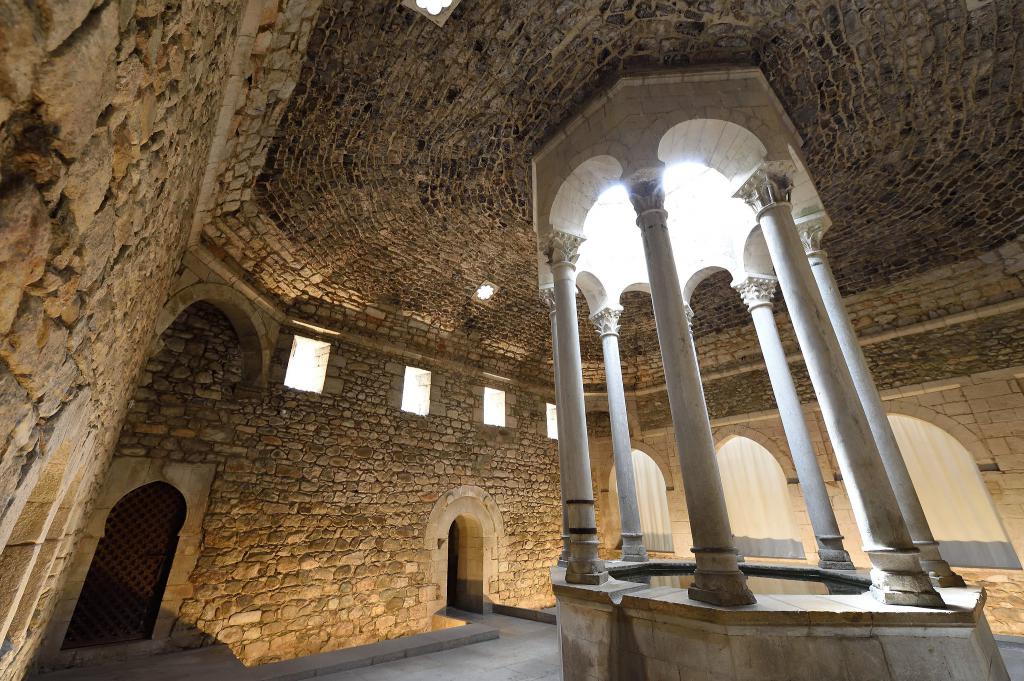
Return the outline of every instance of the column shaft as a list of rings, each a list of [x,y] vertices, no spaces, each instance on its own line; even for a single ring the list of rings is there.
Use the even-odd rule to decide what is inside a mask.
[[[576,252],[582,239],[566,233],[557,232],[552,236],[549,251],[549,261],[554,278],[560,388],[559,395],[564,405],[560,415],[564,428],[564,466],[562,470],[568,515],[570,542],[570,555],[566,573],[566,581],[571,583],[600,584],[608,580],[603,561],[598,558],[598,544],[586,421],[576,302],[575,269]]]
[[[591,317],[601,336],[605,368],[614,464],[616,475],[622,541],[621,556],[623,561],[644,562],[649,559],[644,546],[632,459],[632,451],[622,374],[618,340],[618,319],[621,311],[605,308]]]
[[[738,287],[749,308],[764,358],[783,427],[792,456],[812,527],[816,538],[820,568],[847,570],[855,569],[844,544],[809,434],[800,402],[777,329],[771,303],[771,296],[775,289],[775,280],[761,279],[761,291],[752,290],[759,284],[750,278]]]
[[[741,195],[759,211],[757,216],[782,290],[844,479],[853,510],[872,564],[872,593],[879,600],[892,604],[940,606],[942,601],[921,568],[918,550],[914,548],[874,442],[863,410],[799,239],[788,199],[789,179],[758,170],[741,190]]]
[[[680,462],[696,561],[694,581],[688,592],[691,598],[720,605],[736,605],[754,603],[754,597],[746,584],[746,577],[738,568],[737,555],[729,522],[714,444],[689,323],[684,315],[684,304],[667,227],[667,215],[663,207],[664,197],[659,180],[644,180],[630,186],[630,198],[637,211],[649,277],[657,331],[663,363],[677,450]]]
[[[543,289],[542,297],[549,308],[552,344],[557,432],[557,444],[559,460],[560,500],[562,520],[561,536],[562,540],[562,549],[557,564],[561,567],[567,567],[570,553],[570,543],[568,527],[568,511],[566,503],[567,498],[565,484],[565,477],[562,471],[566,469],[563,441],[563,419],[560,412],[564,403],[561,393],[561,383],[558,359],[558,338],[557,331],[555,298],[553,289]]]
[[[940,555],[938,542],[934,539],[922,506],[888,419],[879,394],[850,320],[827,258],[821,249],[813,248],[808,253],[810,264],[827,312],[838,339],[842,353],[849,368],[858,397],[867,417],[869,426],[914,545],[921,551],[921,564],[937,586],[965,586],[964,581]]]

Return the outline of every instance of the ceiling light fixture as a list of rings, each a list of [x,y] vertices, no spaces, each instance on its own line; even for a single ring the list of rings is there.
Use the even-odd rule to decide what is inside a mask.
[[[494,295],[498,288],[493,284],[489,282],[483,282],[478,288],[475,293],[475,297],[479,300],[484,301],[489,300]]]
[[[436,16],[452,5],[453,0],[416,0],[417,7],[425,10],[432,15]]]

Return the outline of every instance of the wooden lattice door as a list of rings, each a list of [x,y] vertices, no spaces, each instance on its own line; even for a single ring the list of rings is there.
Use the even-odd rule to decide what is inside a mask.
[[[151,637],[177,544],[177,536],[185,520],[186,506],[184,498],[173,486],[162,482],[154,482],[138,488],[123,497],[111,510],[106,522],[104,535],[99,542],[63,643],[64,649],[144,639]]]

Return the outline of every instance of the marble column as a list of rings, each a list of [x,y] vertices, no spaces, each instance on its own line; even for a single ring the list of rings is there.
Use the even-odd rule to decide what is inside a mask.
[[[755,210],[822,412],[823,417],[845,481],[847,491],[864,543],[864,549],[873,564],[871,592],[876,599],[889,604],[939,607],[944,603],[921,566],[919,552],[912,542],[884,467],[843,355],[806,257],[791,213],[789,164],[765,164],[752,175],[738,192]]]
[[[792,456],[817,545],[819,567],[837,570],[853,570],[854,566],[845,547],[810,437],[799,400],[773,314],[772,300],[778,281],[773,277],[749,276],[733,286],[739,292],[751,315],[762,352],[786,437]]]
[[[560,472],[566,469],[563,441],[563,420],[559,411],[562,407],[563,400],[560,394],[561,384],[558,360],[558,340],[556,322],[556,309],[554,287],[540,289],[540,296],[548,308],[551,330],[556,415],[557,419],[557,444],[559,459],[560,483],[562,518],[562,550],[557,563],[559,567],[567,567],[570,553],[570,544],[568,526],[568,512],[566,502],[565,476]]]
[[[680,461],[696,562],[694,581],[688,591],[692,599],[720,605],[741,605],[755,602],[744,575],[738,568],[737,554],[727,512],[722,484],[692,336],[684,311],[684,303],[668,230],[660,173],[634,177],[628,184],[629,197],[637,213],[651,287],[651,294],[678,456]]]
[[[622,561],[645,562],[649,559],[643,542],[632,457],[632,450],[623,382],[618,340],[620,309],[605,307],[590,317],[600,336],[603,349],[614,464],[616,475],[622,542],[621,557]]]
[[[827,217],[823,215],[801,221],[797,227],[830,320],[838,338],[843,355],[848,366],[861,404],[866,414],[871,431],[913,542],[921,554],[921,563],[935,585],[944,587],[965,586],[964,581],[939,554],[939,543],[935,540],[883,406],[880,396],[848,315],[826,255],[821,248],[821,238],[827,225]]]
[[[562,424],[563,467],[561,471],[568,517],[568,531],[570,538],[570,554],[565,576],[566,582],[584,584],[602,584],[608,580],[608,574],[598,554],[598,542],[586,422],[576,300],[575,264],[582,237],[563,232],[554,232],[549,239],[546,254],[554,278],[557,355],[559,370],[559,419]]]

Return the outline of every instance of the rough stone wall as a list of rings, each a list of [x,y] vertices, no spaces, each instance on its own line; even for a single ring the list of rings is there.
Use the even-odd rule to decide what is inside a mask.
[[[437,598],[436,585],[426,581],[428,555],[423,534],[436,501],[459,485],[477,485],[490,494],[499,508],[505,536],[498,538],[499,573],[491,588],[493,601],[528,608],[552,604],[547,570],[558,555],[560,519],[556,445],[545,436],[544,399],[511,386],[493,385],[507,390],[508,429],[480,425],[481,378],[420,360],[407,362],[432,371],[432,408],[428,417],[399,411],[401,382],[407,360],[349,343],[333,342],[327,382],[322,396],[284,388],[281,382],[292,336],[282,333],[268,391],[259,399],[236,399],[230,385],[238,379],[237,340],[227,320],[215,308],[199,303],[190,307],[163,333],[161,350],[148,362],[117,447],[117,456],[141,456],[217,464],[204,527],[204,539],[192,580],[196,591],[182,606],[175,639],[182,646],[217,640],[228,644],[249,665],[422,632],[431,626],[426,604]]]
[[[169,3],[151,0],[108,0],[104,2],[7,3],[0,12],[0,241],[0,537],[6,541],[48,462],[63,443],[85,443],[76,458],[84,469],[107,456],[152,330],[152,323],[181,253],[220,98],[220,84],[237,25],[239,2]],[[4,674],[18,676],[34,644],[35,629],[4,660]],[[87,502],[92,485],[79,483],[77,505]],[[69,480],[81,471],[67,470]]]
[[[882,392],[886,411],[916,417],[939,426],[959,440],[974,457],[1006,531],[1018,555],[1024,559],[1024,366],[958,377],[923,385],[907,385]],[[749,437],[766,447],[778,460],[789,481],[788,488],[808,562],[816,561],[814,538],[786,442],[782,425],[775,412],[759,412],[712,420],[716,443],[733,434]],[[648,402],[637,400],[633,418],[633,446],[650,454],[659,464],[671,489],[668,494],[677,555],[689,555],[689,521],[681,493],[682,480],[670,425],[651,425],[642,412]],[[805,402],[805,419],[846,545],[857,566],[868,567],[853,513],[821,415],[814,402]],[[987,615],[995,633],[1024,634],[1024,570],[959,569],[967,580],[983,585],[989,593]],[[611,451],[607,434],[599,430],[592,435],[591,456],[598,492],[598,505],[608,509],[607,476],[611,466]],[[615,539],[609,534],[614,528],[606,523],[601,524],[605,548]]]

